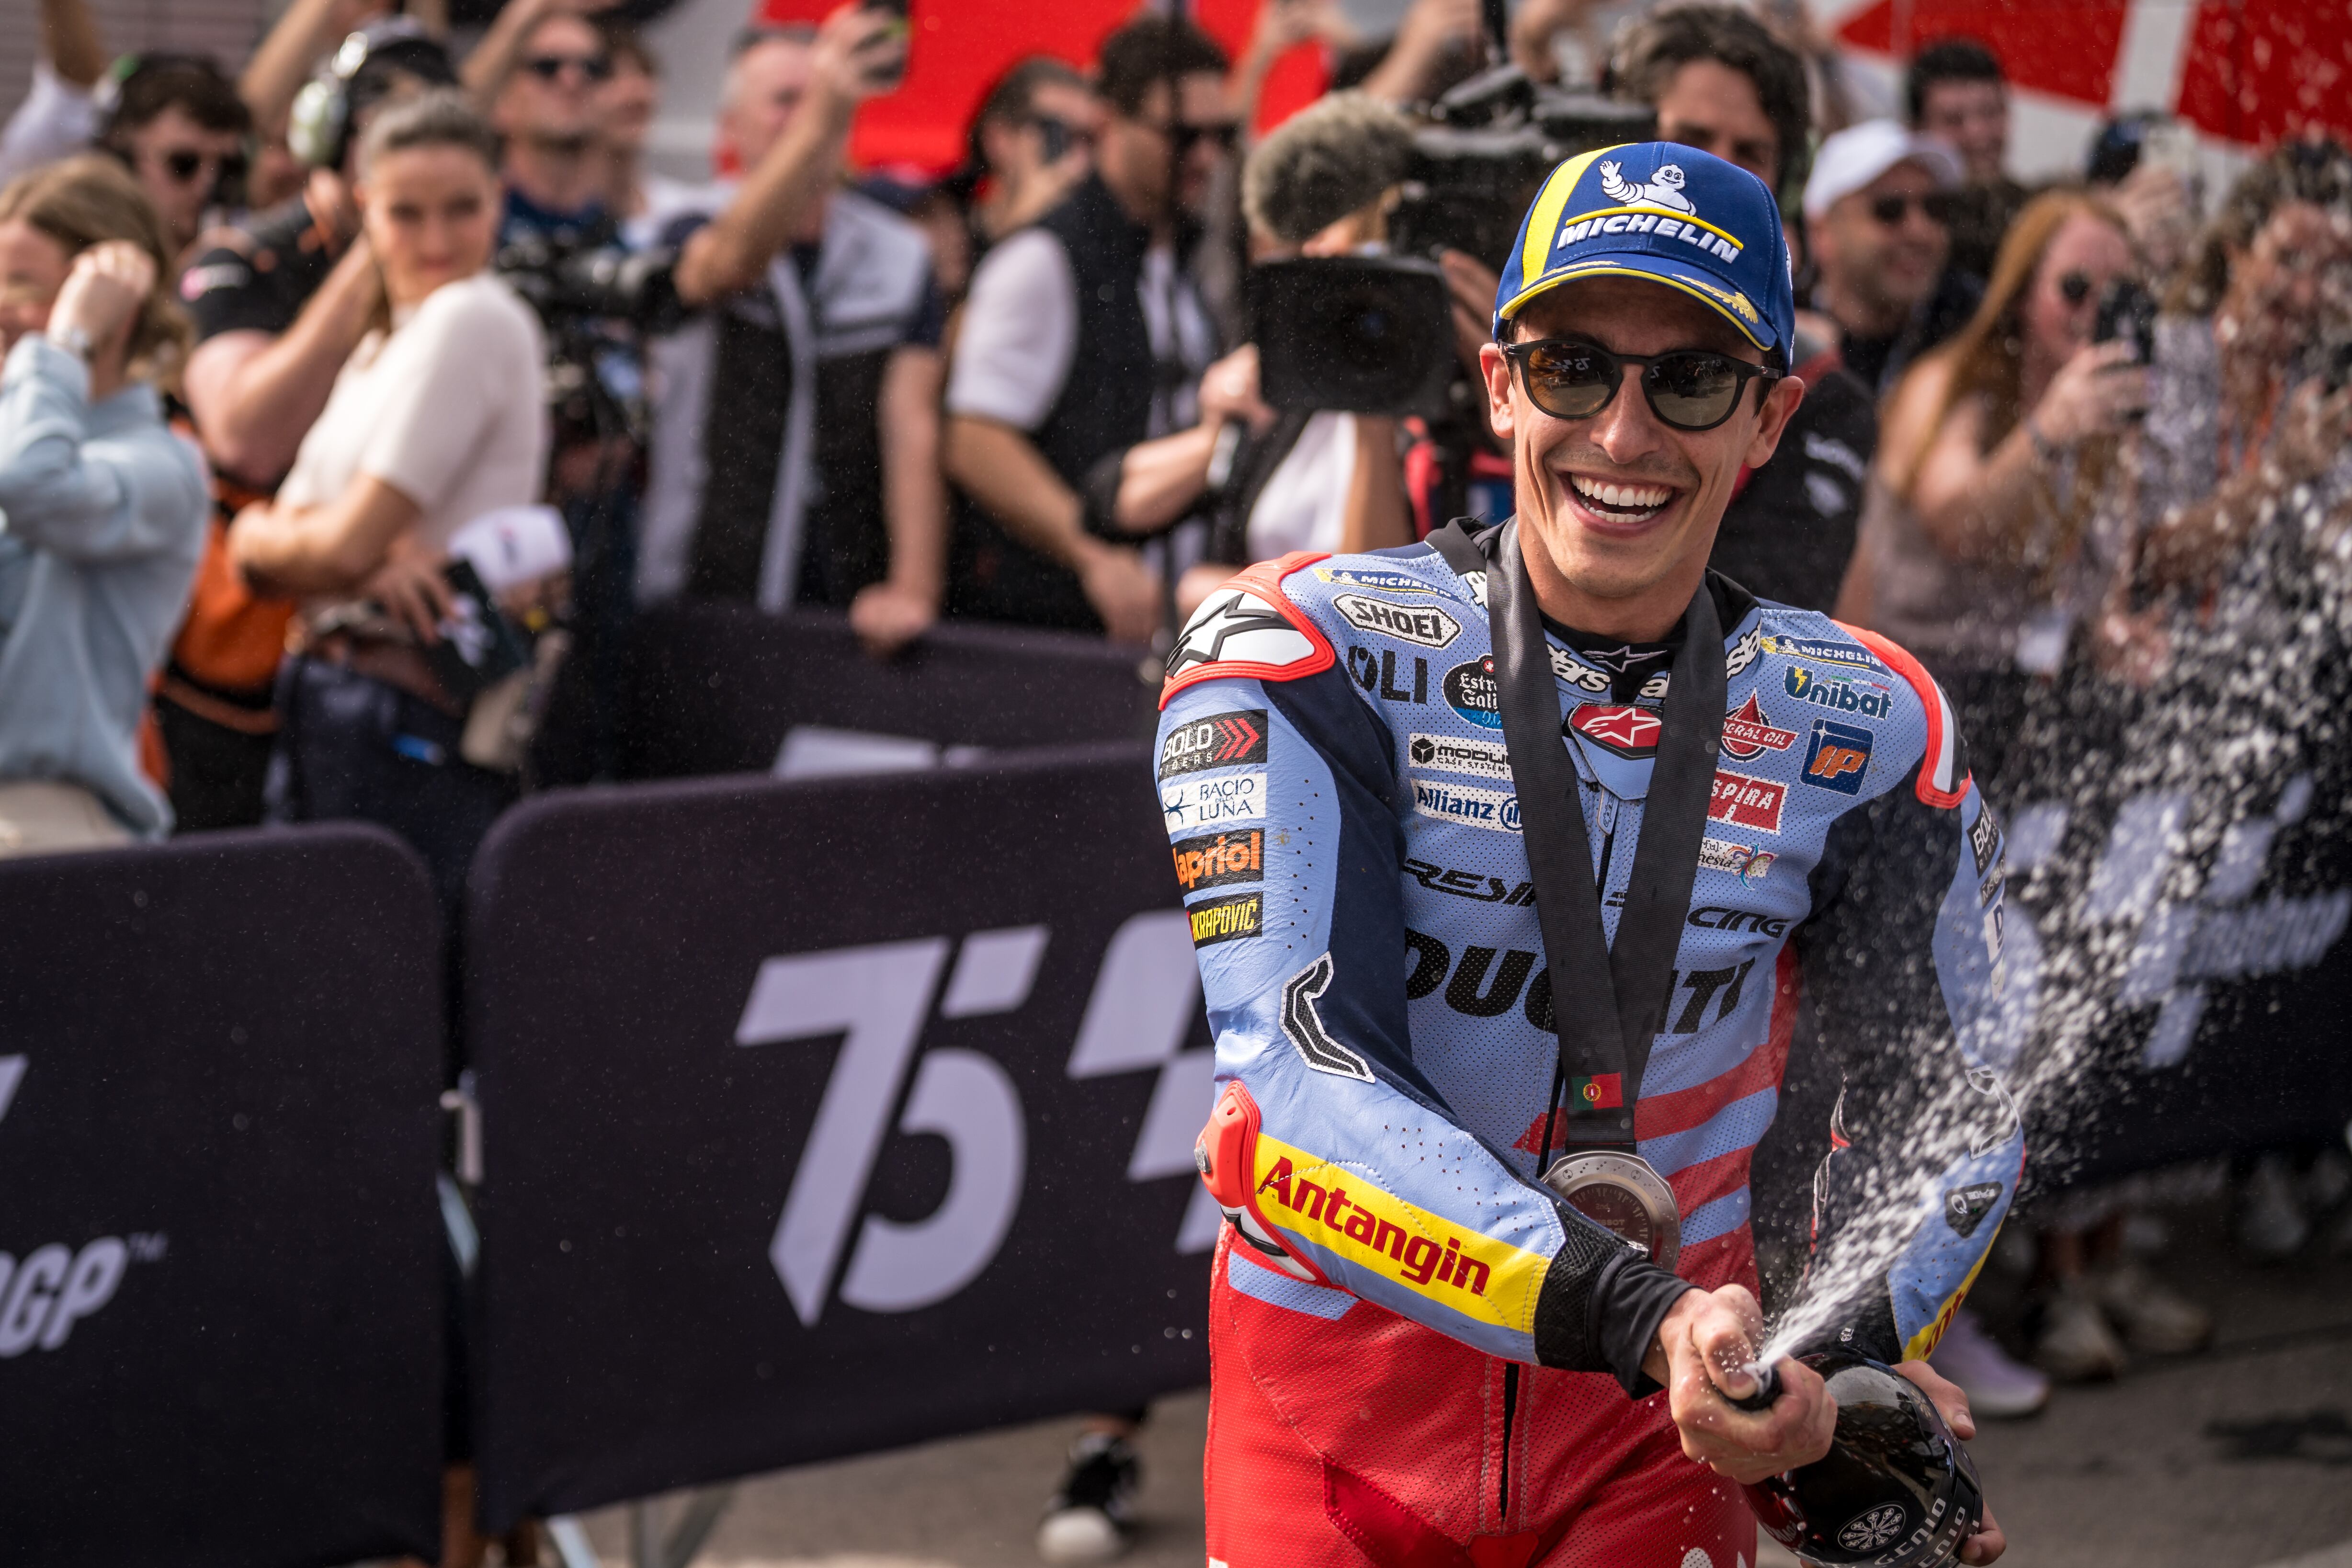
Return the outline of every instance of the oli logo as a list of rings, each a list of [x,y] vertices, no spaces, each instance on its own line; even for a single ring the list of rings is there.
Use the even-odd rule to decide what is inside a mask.
[[[1825,720],[1814,721],[1802,776],[1808,784],[1858,796],[1872,752],[1874,737],[1869,730]]]
[[[1036,925],[773,957],[761,963],[734,1036],[739,1047],[842,1042],[770,1246],[769,1258],[801,1321],[814,1327],[831,1298],[877,1314],[914,1311],[954,1296],[986,1271],[1012,1227],[1024,1190],[1027,1125],[1018,1087],[996,1059],[970,1048],[920,1046],[930,1022],[1013,1013],[1029,1001],[1049,944],[1049,928]],[[1130,1183],[1193,1174],[1192,1141],[1213,1102],[1213,1051],[1182,1048],[1202,1012],[1191,928],[1181,909],[1137,914],[1119,927],[1104,956],[1066,1069],[1073,1079],[1152,1069],[1160,1075],[1126,1172]],[[950,1149],[951,1173],[945,1198],[929,1216],[908,1222],[861,1211],[895,1114],[899,1134],[940,1136]],[[1181,1252],[1213,1247],[1222,1216],[1206,1189],[1196,1184],[1175,1244]]]
[[[37,1247],[20,1259],[0,1249],[0,1359],[11,1359],[35,1348],[55,1352],[65,1345],[76,1323],[104,1308],[113,1298],[131,1260],[155,1261],[164,1257],[165,1238],[160,1235],[101,1236],[75,1249],[58,1242]],[[4,1118],[26,1071],[27,1058],[16,1055],[0,1058],[0,1118]]]

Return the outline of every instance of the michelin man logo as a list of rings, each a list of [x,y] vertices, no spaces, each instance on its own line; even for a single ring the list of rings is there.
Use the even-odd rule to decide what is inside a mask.
[[[1686,177],[1678,164],[1669,163],[1659,167],[1646,184],[1627,184],[1621,176],[1621,164],[1615,161],[1604,161],[1599,165],[1601,173],[1601,189],[1611,200],[1628,205],[1650,205],[1663,206],[1679,212],[1695,214],[1696,208],[1682,193]]]

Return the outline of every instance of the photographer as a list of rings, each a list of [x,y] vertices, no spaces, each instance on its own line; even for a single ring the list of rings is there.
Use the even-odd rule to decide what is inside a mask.
[[[1203,562],[1183,573],[1176,595],[1179,615],[1188,618],[1206,595],[1239,567],[1294,551],[1358,552],[1409,544],[1412,540],[1393,418],[1306,408],[1268,410],[1258,400],[1256,347],[1251,344],[1210,368],[1202,384],[1202,419],[1194,430],[1131,448],[1118,468],[1110,516],[1122,531],[1136,532],[1176,520],[1209,488],[1212,474],[1224,468]],[[1385,217],[1410,156],[1410,131],[1400,115],[1363,93],[1328,96],[1288,120],[1253,151],[1244,171],[1243,196],[1257,260],[1376,254],[1385,249]],[[1108,493],[1099,472],[1088,483],[1089,498]],[[1223,440],[1228,461],[1218,464],[1221,436],[1230,426],[1240,438]]]
[[[271,814],[282,820],[372,819],[404,836],[426,859],[445,915],[455,918],[470,856],[498,812],[514,797],[514,779],[465,760],[466,711],[426,657],[455,608],[443,572],[446,542],[462,526],[492,510],[534,501],[541,491],[549,441],[541,336],[530,309],[488,271],[499,211],[494,134],[461,95],[444,89],[382,110],[362,139],[355,194],[388,316],[353,353],[274,501],[247,509],[230,531],[232,559],[256,589],[306,600],[305,651],[289,658],[279,679],[280,730],[270,784]]]
[[[165,283],[171,247],[154,210],[128,174],[110,160],[83,156],[19,178],[0,196],[0,855],[53,852],[162,837],[171,826],[170,807],[141,773],[134,736],[147,681],[179,616],[202,541],[205,506],[200,460],[166,429],[154,382],[168,378],[185,346],[186,328]]]
[[[1195,423],[1198,379],[1213,354],[1213,329],[1185,261],[1209,188],[1239,129],[1226,112],[1223,52],[1192,25],[1145,15],[1115,32],[1101,47],[1097,89],[1108,111],[1097,142],[1095,172],[1040,221],[998,244],[977,270],[949,379],[945,469],[977,505],[956,575],[960,613],[992,619],[1105,632],[1117,640],[1145,642],[1160,627],[1165,608],[1160,584],[1137,550],[1088,532],[1081,490],[1096,464],[1116,452]]]
[[[213,230],[180,285],[198,332],[184,394],[212,468],[215,515],[194,595],[153,700],[180,831],[254,826],[262,820],[264,779],[277,726],[273,690],[293,603],[253,595],[227,561],[226,529],[240,510],[272,494],[383,301],[377,266],[359,229],[350,194],[358,134],[383,104],[457,79],[443,48],[405,20],[388,18],[349,36],[331,64],[299,94],[303,123],[293,134],[312,171],[302,195],[233,227]]]
[[[754,36],[740,50],[729,71],[720,117],[721,145],[749,172],[742,184],[670,231],[683,239],[676,276],[680,303],[704,309],[699,318],[659,344],[655,360],[667,389],[655,435],[637,591],[641,603],[677,597],[755,603],[772,614],[807,604],[846,609],[862,640],[877,654],[899,648],[932,624],[942,597],[947,510],[937,463],[942,315],[921,234],[888,208],[837,184],[856,107],[894,85],[905,66],[898,20],[869,6],[844,6],[816,30],[791,26]]]

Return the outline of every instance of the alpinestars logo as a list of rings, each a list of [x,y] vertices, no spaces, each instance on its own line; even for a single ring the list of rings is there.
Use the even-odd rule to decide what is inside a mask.
[[[1272,605],[1243,589],[1228,587],[1212,594],[1188,625],[1169,657],[1165,671],[1172,679],[1194,665],[1220,662],[1282,667],[1313,656],[1316,646]]]
[[[143,1234],[128,1237],[100,1237],[76,1249],[59,1242],[39,1246],[19,1260],[7,1251],[0,1251],[0,1359],[12,1359],[34,1348],[55,1352],[66,1344],[77,1322],[96,1313],[112,1300],[133,1257],[142,1261],[160,1260],[164,1255],[164,1237]],[[4,1119],[26,1072],[29,1058],[22,1055],[0,1057],[0,1119]]]
[[[1013,1013],[1029,1001],[1050,939],[1049,928],[1029,925],[951,938],[937,936],[772,958],[761,963],[734,1037],[739,1047],[842,1042],[769,1247],[769,1259],[801,1321],[814,1327],[832,1299],[876,1313],[910,1312],[950,1298],[977,1279],[994,1259],[1018,1212],[1026,1173],[1026,1118],[1016,1084],[994,1058],[965,1048],[920,1047],[929,1021]],[[1213,1051],[1182,1048],[1200,1013],[1198,973],[1184,910],[1139,913],[1115,932],[1098,972],[1066,1069],[1073,1079],[1154,1068],[1160,1075],[1126,1173],[1135,1183],[1192,1173],[1192,1142],[1213,1101]],[[860,1211],[904,1089],[896,1131],[945,1139],[952,1165],[947,1194],[931,1215],[908,1223]],[[1200,1252],[1214,1245],[1218,1211],[1202,1187],[1179,1229],[1178,1250]]]

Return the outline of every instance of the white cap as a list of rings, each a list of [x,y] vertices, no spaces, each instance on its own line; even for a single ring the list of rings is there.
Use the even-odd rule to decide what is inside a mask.
[[[1802,195],[1802,209],[1808,219],[1820,217],[1843,197],[1868,186],[1895,166],[1906,162],[1918,163],[1946,189],[1961,184],[1962,167],[1958,155],[1941,141],[1911,132],[1892,119],[1878,119],[1853,125],[1825,139],[1819,148]]]

